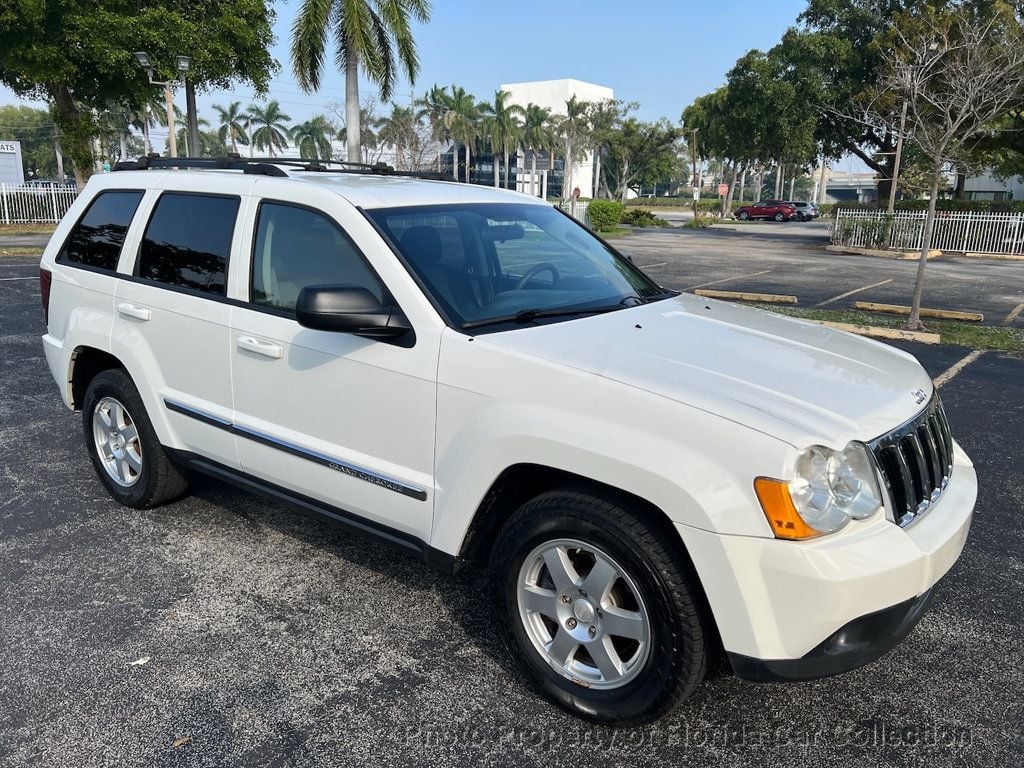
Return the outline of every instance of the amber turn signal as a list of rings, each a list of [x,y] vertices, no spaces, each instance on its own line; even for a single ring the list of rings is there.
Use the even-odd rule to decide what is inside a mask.
[[[794,505],[786,482],[766,477],[757,477],[754,482],[755,491],[769,524],[777,538],[796,540],[812,538],[823,534],[807,524],[799,514]]]

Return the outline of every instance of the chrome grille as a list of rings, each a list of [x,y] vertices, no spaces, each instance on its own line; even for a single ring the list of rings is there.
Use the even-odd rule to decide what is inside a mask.
[[[938,499],[948,483],[952,472],[953,456],[953,443],[947,419],[937,394],[921,414],[893,431],[868,443],[875,458],[889,498],[896,523],[903,527],[922,514]]]

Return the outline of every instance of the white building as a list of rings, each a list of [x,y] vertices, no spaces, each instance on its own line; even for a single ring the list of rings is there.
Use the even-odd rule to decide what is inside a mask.
[[[510,94],[510,102],[524,108],[531,103],[550,110],[553,115],[565,114],[567,102],[574,96],[581,102],[599,102],[614,99],[614,94],[611,88],[573,79],[553,80],[503,84],[499,87]],[[583,197],[594,197],[594,166],[592,153],[588,154],[572,166],[572,185],[579,188]],[[529,193],[531,189],[531,164],[527,156],[521,150],[517,162],[517,190]],[[534,187],[542,198],[547,197],[547,176],[551,161],[547,156],[539,154],[537,160],[538,178]]]
[[[10,140],[0,140],[0,183],[19,185],[24,183],[24,174],[20,141]]]

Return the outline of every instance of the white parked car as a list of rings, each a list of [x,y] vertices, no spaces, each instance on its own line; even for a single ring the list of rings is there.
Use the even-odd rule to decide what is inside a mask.
[[[666,290],[575,221],[536,198],[490,188],[410,178],[381,169],[232,160],[206,162],[216,169],[168,170],[156,159],[93,178],[51,238],[41,264],[46,359],[66,405],[82,412],[86,444],[100,480],[121,504],[145,509],[184,495],[194,469],[327,518],[450,570],[474,562],[484,565],[497,616],[495,626],[531,684],[570,711],[597,721],[627,723],[653,719],[686,698],[702,680],[710,655],[724,652],[737,676],[758,680],[795,680],[831,675],[872,661],[904,638],[965,545],[977,490],[974,466],[953,439],[932,381],[910,354],[811,323]]]

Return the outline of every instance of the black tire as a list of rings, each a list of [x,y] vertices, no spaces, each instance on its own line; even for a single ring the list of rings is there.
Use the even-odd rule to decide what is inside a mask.
[[[785,219],[784,213],[778,212],[774,215],[774,220],[777,222],[783,222]]]
[[[167,503],[184,495],[188,489],[188,482],[170,460],[156,436],[138,391],[129,375],[123,369],[110,369],[98,373],[89,384],[84,398],[82,412],[84,437],[93,465],[100,480],[114,499],[123,505],[137,509],[147,509]],[[112,398],[122,405],[136,429],[141,450],[141,467],[130,485],[122,485],[115,481],[108,472],[99,453],[94,436],[93,415],[105,398]]]
[[[749,215],[746,211],[742,211],[737,214],[737,218],[742,221],[744,221],[748,220],[749,216]]]
[[[489,587],[496,612],[497,626],[512,657],[533,687],[563,708],[580,717],[605,724],[632,725],[654,720],[687,699],[703,679],[707,668],[708,636],[697,579],[680,546],[673,546],[674,531],[649,522],[615,500],[566,488],[542,494],[521,507],[500,530],[492,552],[489,567]],[[645,662],[637,662],[638,672],[620,687],[603,690],[579,684],[555,669],[534,645],[520,615],[518,595],[520,572],[527,557],[545,542],[572,538],[602,550],[620,564],[638,589],[649,616],[650,642]]]

